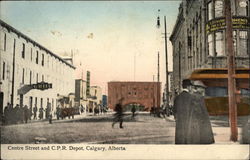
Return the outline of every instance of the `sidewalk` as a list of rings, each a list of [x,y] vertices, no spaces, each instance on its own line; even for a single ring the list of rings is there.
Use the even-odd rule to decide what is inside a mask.
[[[221,145],[230,144],[240,144],[242,140],[242,128],[238,127],[238,140],[239,141],[235,142],[230,141],[230,128],[229,126],[219,125],[216,123],[219,121],[223,121],[223,123],[227,123],[219,118],[217,119],[212,119],[211,122],[213,132],[215,141],[214,145],[218,145],[223,144]],[[166,122],[167,121],[175,122],[174,116],[172,115],[170,116],[165,118]]]

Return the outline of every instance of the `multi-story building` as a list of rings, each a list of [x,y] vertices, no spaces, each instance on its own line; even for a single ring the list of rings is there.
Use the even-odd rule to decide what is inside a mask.
[[[112,82],[108,82],[108,106],[109,108],[114,110],[115,107],[121,98],[124,98],[123,102],[123,106],[125,106],[131,104],[139,104],[144,107],[145,112],[146,111],[150,111],[152,107],[153,108],[160,107],[161,97],[161,82],[130,82],[110,81]]]
[[[86,81],[81,79],[76,79],[75,82],[75,102],[76,106],[82,106],[86,109],[87,104],[87,100],[86,87],[87,87],[86,85]]]
[[[0,34],[1,38],[0,51],[0,89],[2,102],[1,103],[1,111],[3,111],[3,107],[10,103],[14,105],[18,104],[23,105],[27,105],[33,108],[36,104],[39,110],[40,107],[46,108],[47,103],[50,103],[52,105],[52,109],[55,110],[58,102],[58,98],[71,95],[74,93],[75,87],[74,76],[73,76],[75,68],[73,65],[68,63],[64,60],[43,46],[22,33],[11,26],[0,20]],[[35,89],[31,87],[40,83],[44,85],[44,84],[48,83],[50,87],[43,86],[43,90]]]
[[[179,7],[179,12],[176,23],[170,38],[173,46],[173,80],[175,92],[178,93],[181,88],[181,83],[184,78],[188,78],[193,71],[197,69],[214,68],[227,68],[227,50],[225,46],[226,35],[225,27],[224,0],[183,0]],[[237,68],[249,68],[250,40],[250,35],[249,31],[250,23],[249,17],[250,13],[250,5],[248,0],[231,0],[232,17],[233,25],[233,37],[235,56],[236,64]]]
[[[102,91],[101,87],[97,86],[90,86],[90,91],[88,96],[87,94],[88,106],[88,111],[91,112],[95,109],[94,108],[98,107],[99,110],[102,103]]]

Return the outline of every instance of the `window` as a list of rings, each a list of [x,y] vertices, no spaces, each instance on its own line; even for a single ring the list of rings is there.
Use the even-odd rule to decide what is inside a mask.
[[[215,3],[215,18],[220,17],[222,17],[224,15],[223,10],[223,1],[221,0],[216,0]]]
[[[25,73],[25,69],[23,67],[22,78],[22,84],[24,84],[24,80],[26,79],[24,79]]]
[[[224,37],[223,32],[217,32],[215,33],[216,41],[216,45],[215,43],[216,47],[216,56],[224,56],[224,52],[225,54],[224,50],[225,46],[224,48]]]
[[[44,65],[44,54],[42,54],[42,63],[41,63],[43,67]]]
[[[3,71],[2,78],[4,81],[5,77],[5,62],[3,62]]]
[[[38,72],[36,75],[36,83],[38,83]]]
[[[213,18],[213,5],[211,0],[208,4],[208,20],[214,19]]]
[[[227,88],[225,87],[207,87],[205,91],[205,95],[207,96],[214,97],[223,97],[228,95]]]
[[[248,38],[247,31],[239,31],[239,41],[238,45],[239,47],[238,51],[238,55],[241,56],[247,55],[247,47],[248,49],[247,42],[248,39],[247,36]]]
[[[4,51],[6,51],[6,32],[4,35]]]
[[[237,54],[237,49],[236,51],[237,45],[237,36],[236,31],[233,31],[233,43],[235,55]]]
[[[210,56],[214,56],[214,49],[213,38],[213,34],[209,34],[208,37],[208,53],[209,51],[208,55]]]
[[[39,56],[38,58],[39,54],[37,50],[36,52],[36,64],[38,64],[38,60]]]
[[[23,42],[22,47],[22,58],[25,58],[25,44]]]
[[[42,81],[44,81],[44,75],[42,75]]]
[[[30,71],[30,84],[32,84],[32,71]]]

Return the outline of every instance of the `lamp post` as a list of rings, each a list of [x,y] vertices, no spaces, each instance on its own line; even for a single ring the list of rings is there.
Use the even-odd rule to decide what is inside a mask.
[[[164,16],[164,31],[165,47],[165,51],[166,67],[166,79],[165,90],[166,88],[165,92],[165,96],[166,96],[164,103],[164,106],[167,107],[167,111],[169,108],[169,85],[168,81],[169,83],[168,74],[169,76],[168,67],[168,57],[167,42],[167,33],[166,20],[166,16]],[[160,28],[160,18],[158,14],[157,21],[157,28]],[[159,9],[158,12],[160,11]]]

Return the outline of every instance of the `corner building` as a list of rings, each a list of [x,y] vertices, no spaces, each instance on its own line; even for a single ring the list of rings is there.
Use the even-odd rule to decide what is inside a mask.
[[[23,105],[27,105],[33,108],[36,104],[39,110],[40,107],[46,108],[48,102],[52,105],[52,110],[55,111],[56,106],[59,105],[58,101],[58,97],[63,96],[68,96],[74,92],[75,88],[74,86],[75,82],[74,77],[74,73],[75,67],[68,63],[58,56],[41,45],[22,33],[17,30],[11,26],[0,20],[0,43],[1,41],[0,50],[0,80],[1,104],[1,113],[4,107],[9,103],[13,104],[14,107],[16,104]],[[32,84],[37,84],[40,82],[44,82],[52,84],[52,88],[41,90],[36,89],[26,90],[26,87]]]
[[[225,26],[224,0],[183,0],[179,7],[179,11],[175,26],[171,35],[170,40],[173,46],[173,78],[175,94],[180,92],[182,80],[189,77],[194,70],[199,69],[208,69],[227,68],[227,50],[225,46],[226,41]],[[249,69],[250,39],[249,29],[250,25],[249,15],[250,13],[249,0],[231,0],[232,17],[233,25],[233,40],[234,44],[236,68],[244,68]]]

